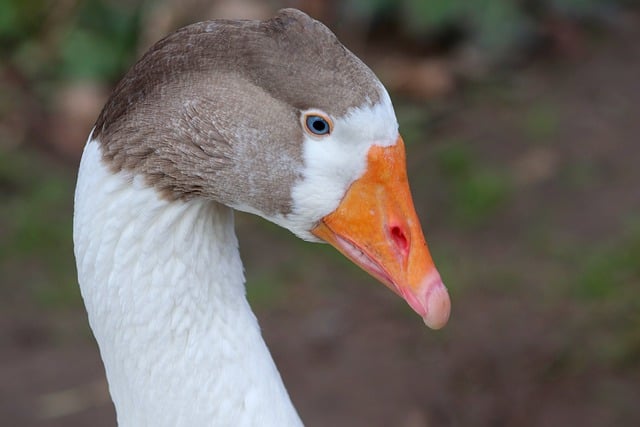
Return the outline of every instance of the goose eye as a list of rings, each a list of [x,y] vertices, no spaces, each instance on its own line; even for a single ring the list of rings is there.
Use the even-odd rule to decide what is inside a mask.
[[[315,135],[319,136],[328,135],[331,131],[331,126],[329,122],[329,119],[317,114],[308,114],[305,119],[305,124],[307,131]]]

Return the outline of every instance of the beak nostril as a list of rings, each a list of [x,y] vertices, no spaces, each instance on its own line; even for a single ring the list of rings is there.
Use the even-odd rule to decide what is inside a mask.
[[[409,251],[409,242],[407,238],[401,227],[397,226],[392,226],[390,230],[391,237],[398,251],[402,254],[403,258],[407,256]]]

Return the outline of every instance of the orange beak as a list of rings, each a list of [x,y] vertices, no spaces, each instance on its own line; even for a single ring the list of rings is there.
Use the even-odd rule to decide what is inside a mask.
[[[404,142],[399,136],[395,145],[387,147],[373,146],[369,149],[367,170],[364,175],[352,184],[336,210],[324,217],[312,231],[314,235],[331,244],[347,257],[379,280],[403,298],[424,320],[427,325],[435,330],[443,327],[448,320],[450,312],[450,298],[433,263],[413,203],[407,178]]]

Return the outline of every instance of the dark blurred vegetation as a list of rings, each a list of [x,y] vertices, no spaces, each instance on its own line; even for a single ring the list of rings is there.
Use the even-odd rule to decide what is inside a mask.
[[[2,54],[8,58],[8,65],[32,83],[40,81],[52,82],[76,79],[94,79],[108,81],[116,79],[134,60],[140,32],[142,2],[114,2],[97,0],[81,1],[65,1],[55,2],[44,0],[11,0],[0,3],[0,36],[3,40]]]
[[[437,377],[454,398],[425,398],[431,405],[403,426],[423,426],[436,412],[435,425],[638,425],[640,390],[640,205],[636,116],[640,118],[640,60],[637,1],[630,0],[446,0],[250,1],[0,0],[0,327],[0,362],[29,357],[45,345],[90,346],[75,276],[71,236],[74,173],[85,139],[113,84],[151,43],[181,25],[218,17],[266,18],[280,7],[299,7],[326,23],[377,72],[391,93],[409,152],[409,171],[418,209],[425,219],[425,230],[435,258],[453,296],[453,322],[442,334],[416,338],[425,352],[450,350],[442,368],[451,377]],[[240,214],[238,221],[252,304],[260,310],[281,312],[298,295],[300,283],[313,285],[305,297],[351,301],[349,311],[363,310],[361,298],[348,298],[349,292],[367,292],[370,283],[349,291],[346,281],[370,281],[334,252],[294,240],[272,226]],[[565,422],[547,423],[517,412],[557,407]],[[26,397],[56,390],[50,384],[46,390],[24,391]],[[420,327],[411,314],[402,330]],[[265,330],[278,321],[263,313]],[[14,411],[0,405],[0,418],[11,415]],[[314,411],[300,398],[303,416]],[[477,403],[478,395],[492,396],[495,401]],[[60,330],[71,330],[83,340],[75,340]],[[433,362],[416,356],[417,365]]]
[[[263,2],[258,9],[275,9],[279,6],[307,6],[320,19],[341,29],[350,24],[348,38],[382,37],[394,41],[401,39],[424,51],[458,48],[462,44],[476,47],[490,60],[509,61],[545,43],[565,42],[562,37],[570,38],[573,24],[600,26],[614,23],[623,6],[634,4],[634,0],[481,0],[471,2],[463,0],[437,1],[411,0],[349,0],[345,1],[279,1]],[[187,1],[193,8],[189,12],[172,5],[176,1],[72,0],[3,0],[0,4],[0,24],[1,52],[6,61],[2,67],[17,73],[37,89],[61,81],[84,79],[112,82],[122,74],[140,52],[140,40],[145,31],[141,26],[146,23],[163,24],[167,31],[190,22],[202,12],[211,17],[217,11],[216,4],[224,2]],[[258,2],[238,2],[242,5],[228,10],[249,11],[256,6]],[[158,8],[165,13],[162,19],[155,17]]]

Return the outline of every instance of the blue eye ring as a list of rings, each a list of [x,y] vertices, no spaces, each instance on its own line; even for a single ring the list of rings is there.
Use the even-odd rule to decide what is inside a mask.
[[[330,118],[325,114],[321,112],[317,111],[312,111],[304,114],[303,117],[303,123],[305,131],[311,135],[317,137],[323,137],[328,135],[332,132],[333,128],[333,124]]]

